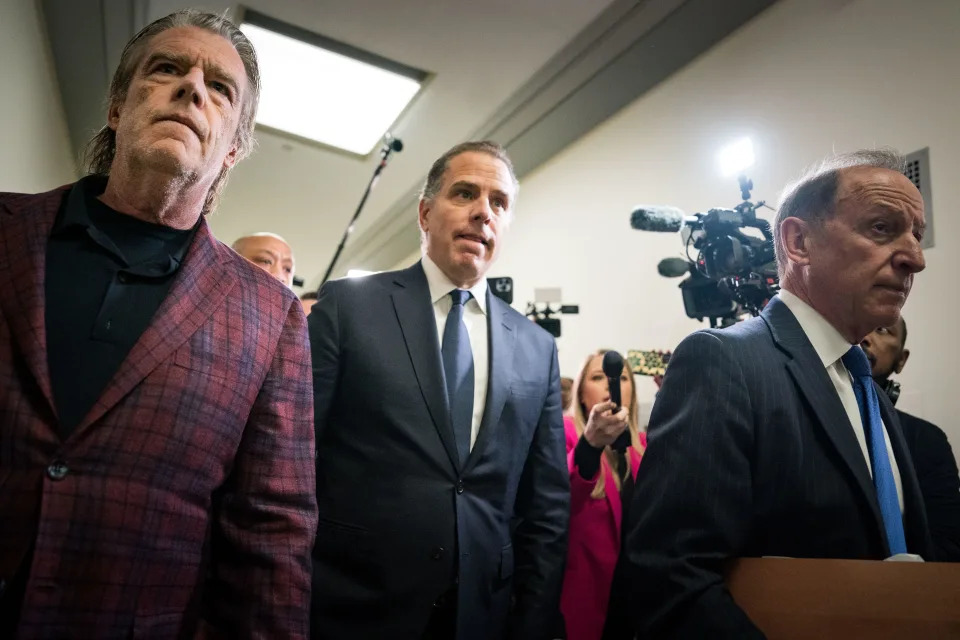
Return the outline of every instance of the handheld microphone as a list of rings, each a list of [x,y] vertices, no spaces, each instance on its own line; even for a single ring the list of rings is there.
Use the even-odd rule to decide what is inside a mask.
[[[640,205],[635,208],[631,215],[631,227],[638,230],[657,232],[675,232],[680,230],[684,223],[686,215],[681,209],[669,206],[647,205]]]
[[[685,259],[677,257],[668,257],[661,260],[657,266],[657,270],[660,275],[668,278],[681,277],[690,273],[691,263]]]
[[[602,368],[604,373],[607,378],[610,398],[615,405],[614,414],[620,410],[622,403],[620,378],[623,372],[624,362],[621,354],[615,351],[609,351],[604,354],[602,362]],[[614,451],[623,452],[629,446],[631,438],[629,427],[610,445]]]

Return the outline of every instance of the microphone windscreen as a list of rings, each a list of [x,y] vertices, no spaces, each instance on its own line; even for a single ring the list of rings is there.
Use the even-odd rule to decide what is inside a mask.
[[[608,380],[610,400],[620,407],[622,402],[620,384],[620,379],[624,366],[622,355],[615,351],[609,351],[604,354],[602,362],[602,368],[604,373]]]
[[[651,205],[642,205],[635,208],[631,215],[631,227],[638,230],[657,232],[677,232],[683,225],[685,214],[681,209],[675,207]]]
[[[612,377],[619,378],[623,371],[624,362],[621,354],[615,351],[609,351],[604,354],[602,362],[602,368],[606,377]]]
[[[660,275],[668,278],[681,277],[687,275],[690,271],[691,264],[688,260],[678,257],[668,257],[661,260],[657,266],[657,270]]]

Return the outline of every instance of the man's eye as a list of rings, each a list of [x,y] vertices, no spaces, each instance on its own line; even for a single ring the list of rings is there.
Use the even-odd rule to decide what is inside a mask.
[[[265,258],[255,258],[254,261],[255,263],[270,266],[273,264],[273,261],[269,259]]]
[[[222,82],[215,81],[211,83],[211,87],[216,91],[222,94],[228,98],[230,96],[229,92],[229,88]]]
[[[176,72],[176,67],[171,63],[160,63],[155,67],[155,71],[165,74],[171,74]]]

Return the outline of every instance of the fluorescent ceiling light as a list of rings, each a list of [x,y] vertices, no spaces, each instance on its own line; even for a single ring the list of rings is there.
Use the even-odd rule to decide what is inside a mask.
[[[257,116],[257,124],[364,156],[372,151],[419,90],[426,73],[252,12],[248,10],[241,29],[255,46],[260,67],[262,90]]]
[[[728,177],[742,172],[754,164],[755,159],[753,146],[751,139],[745,137],[723,148],[718,155],[718,161],[720,165],[720,169],[723,176]]]

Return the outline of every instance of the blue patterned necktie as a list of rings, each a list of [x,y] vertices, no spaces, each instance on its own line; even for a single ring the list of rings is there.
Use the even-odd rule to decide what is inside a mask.
[[[867,441],[874,483],[891,555],[907,552],[904,530],[895,481],[884,438],[879,402],[871,375],[871,369],[866,355],[859,346],[853,346],[842,358],[842,362],[853,378],[853,385]]]
[[[466,327],[463,321],[464,306],[473,295],[468,291],[456,289],[450,292],[452,305],[445,324],[441,349],[451,421],[453,428],[461,465],[466,463],[470,450],[474,394],[474,367],[472,351]]]

